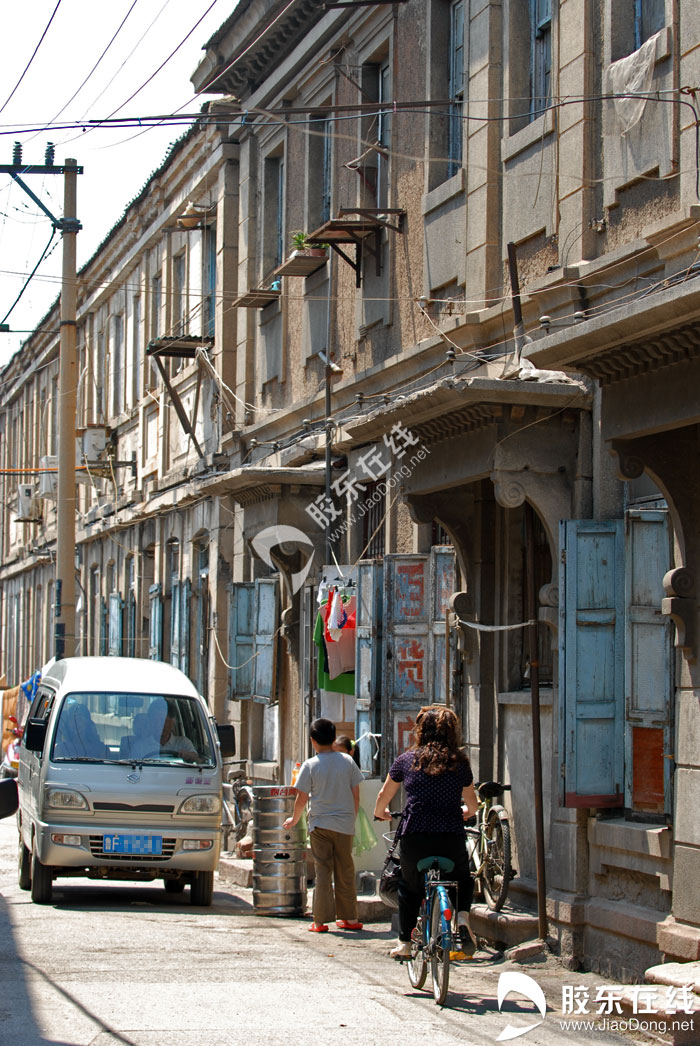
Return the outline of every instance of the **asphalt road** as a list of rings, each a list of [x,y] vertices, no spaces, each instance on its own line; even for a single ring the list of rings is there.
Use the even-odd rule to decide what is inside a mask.
[[[364,1046],[466,1046],[493,1046],[508,1024],[521,1028],[541,1021],[532,1003],[512,993],[499,1011],[497,1001],[498,977],[505,971],[519,971],[535,979],[545,992],[549,1009],[543,1022],[514,1041],[531,1046],[622,1046],[649,1040],[602,1029],[567,1031],[560,1026],[562,985],[593,985],[603,983],[590,975],[568,973],[553,959],[519,966],[481,952],[473,962],[453,968],[447,1006],[438,1009],[429,993],[411,989],[405,969],[387,957],[394,936],[388,923],[372,924],[360,933],[308,934],[308,920],[256,916],[249,891],[218,881],[211,909],[195,909],[188,904],[188,895],[167,895],[161,885],[97,884],[87,880],[57,880],[52,905],[38,906],[16,885],[16,824],[10,819],[0,823],[0,1045],[5,1046],[130,1046],[286,1046],[360,1043]]]

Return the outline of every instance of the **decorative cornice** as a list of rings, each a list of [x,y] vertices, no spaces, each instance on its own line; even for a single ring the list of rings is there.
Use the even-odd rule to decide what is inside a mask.
[[[255,41],[255,45],[248,48],[244,42],[236,41],[236,48],[242,55],[231,62],[230,56],[217,52],[222,72],[217,75],[216,69],[212,70],[204,87],[199,90],[227,93],[240,98],[245,98],[254,92],[293,50],[299,42],[327,12],[321,0],[296,0]]]
[[[593,377],[603,386],[608,385],[696,358],[700,355],[700,324],[692,324],[661,333],[647,339],[624,344],[614,349],[608,349],[601,353],[588,359],[582,360],[577,364],[577,369]]]
[[[435,418],[415,426],[411,426],[411,431],[424,443],[435,443],[443,441],[461,433],[483,428],[499,420],[503,412],[501,405],[495,404],[485,404],[465,408],[451,412],[444,416]]]

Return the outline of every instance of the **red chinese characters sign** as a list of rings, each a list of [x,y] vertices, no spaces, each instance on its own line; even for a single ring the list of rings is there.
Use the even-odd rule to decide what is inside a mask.
[[[425,644],[422,638],[415,637],[406,639],[397,644],[396,663],[396,678],[399,694],[405,699],[422,699],[425,692]]]
[[[397,620],[402,620],[422,617],[424,610],[425,565],[423,561],[415,563],[403,563],[398,565],[396,571],[397,590],[396,595],[396,614]]]

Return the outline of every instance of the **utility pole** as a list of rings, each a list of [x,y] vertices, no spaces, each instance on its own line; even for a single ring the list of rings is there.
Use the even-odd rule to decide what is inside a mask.
[[[21,143],[15,142],[12,165],[0,165],[0,172],[9,174],[50,219],[53,226],[63,234],[63,256],[60,304],[60,347],[59,370],[57,519],[57,542],[54,623],[54,651],[56,658],[74,655],[76,647],[75,550],[76,470],[76,449],[75,445],[77,394],[76,325],[77,280],[76,261],[76,237],[81,225],[76,216],[77,202],[77,175],[84,172],[75,159],[67,159],[64,165],[54,165],[54,144],[47,145],[44,165],[23,164]],[[64,174],[64,217],[58,220],[21,178],[29,174]]]
[[[63,247],[62,277],[60,307],[60,359],[59,382],[57,519],[56,595],[55,616],[55,657],[74,656],[76,648],[75,549],[76,488],[76,420],[77,398],[76,319],[77,290],[76,240],[80,225],[76,217],[77,201],[77,164],[75,158],[66,159],[64,179],[64,215],[62,223]]]

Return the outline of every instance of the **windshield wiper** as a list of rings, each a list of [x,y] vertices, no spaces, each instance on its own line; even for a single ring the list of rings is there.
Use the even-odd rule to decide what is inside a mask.
[[[96,757],[81,756],[67,757],[54,757],[53,762],[74,762],[89,763],[102,764],[110,761]]]

